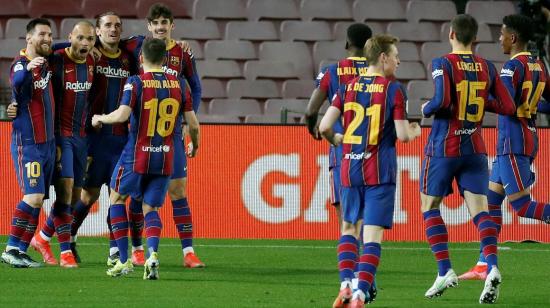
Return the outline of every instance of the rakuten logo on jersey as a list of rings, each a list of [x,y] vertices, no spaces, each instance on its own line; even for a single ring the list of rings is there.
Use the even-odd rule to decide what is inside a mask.
[[[72,90],[75,92],[81,92],[90,90],[92,84],[93,83],[85,81],[87,82],[76,82],[72,83],[70,82],[66,82],[66,90]]]
[[[45,89],[47,86],[51,78],[53,72],[49,71],[48,72],[45,77],[44,77],[39,80],[34,81],[34,83],[33,84],[35,89]]]
[[[369,159],[372,155],[372,153],[368,152],[359,153],[355,153],[351,152],[353,153],[348,153],[344,155],[344,159],[351,160],[358,160]]]
[[[130,76],[130,72],[121,68],[114,68],[109,66],[105,67],[101,66],[96,66],[96,73],[99,73],[111,78],[126,78]]]
[[[175,70],[171,68],[166,67],[168,66],[164,66],[162,67],[164,72],[171,75],[176,76],[178,76],[178,71]]]
[[[145,152],[156,153],[164,152],[165,153],[170,152],[170,146],[166,145],[163,145],[159,146],[155,146],[157,147],[151,146],[143,146],[142,145],[141,150]]]

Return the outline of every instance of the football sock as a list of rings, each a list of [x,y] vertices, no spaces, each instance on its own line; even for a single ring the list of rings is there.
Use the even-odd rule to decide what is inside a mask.
[[[482,251],[487,262],[488,268],[488,272],[491,270],[492,266],[498,266],[497,253],[497,236],[498,236],[496,223],[493,221],[487,212],[481,212],[475,216],[473,220],[475,225],[477,226],[479,232]]]
[[[423,213],[424,220],[427,239],[438,265],[438,272],[439,276],[444,276],[451,267],[451,265],[448,248],[448,233],[444,222],[438,209],[433,209]]]
[[[112,231],[112,228],[110,220],[110,211],[108,211],[107,220],[107,224],[109,231],[109,255],[112,255],[118,252],[119,251],[116,242],[114,235]]]
[[[494,222],[497,224],[497,234],[499,234],[501,229],[502,221],[502,211],[501,207],[502,203],[505,198],[505,195],[502,195],[491,190],[489,190],[487,196],[488,200],[488,204],[489,214]],[[486,261],[483,252],[480,247],[480,254],[478,264],[482,264],[486,263]]]
[[[78,200],[75,204],[72,212],[73,218],[71,226],[71,236],[75,237],[77,234],[80,227],[87,216],[88,215],[91,208],[91,204],[90,206],[85,205],[81,200]]]
[[[22,200],[16,207],[14,213],[12,217],[12,221],[9,235],[7,245],[7,250],[15,249],[19,249],[20,240],[27,228],[28,223],[32,216],[33,208]]]
[[[185,255],[189,249],[192,253],[193,230],[191,213],[190,208],[186,197],[181,199],[172,201],[173,213],[173,218],[178,234]]]
[[[40,232],[40,236],[46,241],[50,241],[53,236],[55,232],[55,229],[53,207],[52,207],[44,225],[43,226]]]
[[[371,286],[374,280],[375,275],[378,267],[381,253],[381,244],[373,242],[369,242],[364,244],[363,253],[360,258],[359,267],[359,278],[358,289],[362,291],[366,295]]]
[[[128,219],[125,204],[113,204],[110,208],[110,218],[112,230],[118,249],[119,249],[120,259],[119,259],[121,263],[125,263],[128,258]]]
[[[145,215],[145,231],[147,239],[147,244],[149,255],[153,252],[157,252],[158,250],[160,234],[162,229],[162,223],[159,215],[157,211],[151,211]]]
[[[51,211],[53,219],[54,226],[58,236],[58,240],[60,245],[60,252],[62,253],[70,251],[70,237],[72,217],[71,216],[71,209],[69,205],[56,201],[53,206]]]
[[[129,223],[130,235],[133,247],[138,247],[142,246],[142,235],[144,224],[144,219],[142,207],[142,202],[131,198],[129,209]]]
[[[536,219],[542,221],[546,223],[550,223],[550,204],[546,204],[538,202],[532,200],[530,195],[527,195],[515,200],[510,202],[512,206],[519,216],[529,218]]]
[[[357,240],[354,236],[350,235],[342,235],[340,238],[337,250],[338,252],[338,266],[340,277],[341,282],[347,281],[351,281],[355,277],[354,273],[356,266],[358,256],[358,249]]]
[[[27,252],[29,244],[32,239],[37,228],[38,221],[41,210],[41,208],[33,208],[33,210],[29,219],[27,227],[20,240],[19,249],[19,250],[23,252]]]

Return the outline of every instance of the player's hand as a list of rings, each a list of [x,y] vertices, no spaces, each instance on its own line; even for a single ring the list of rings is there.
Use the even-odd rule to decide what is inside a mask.
[[[311,136],[316,140],[322,140],[322,137],[319,131],[319,127],[317,124],[316,126],[312,128],[308,127],[308,130]]]
[[[92,126],[95,128],[100,128],[102,124],[101,121],[101,119],[102,115],[94,115],[92,118]]]
[[[342,144],[343,138],[343,134],[337,133],[334,136],[333,141],[334,141],[333,145],[336,146],[338,146]]]
[[[187,147],[188,147],[187,152],[187,156],[191,158],[195,157],[198,150],[198,147],[195,147],[192,142],[190,142]]]
[[[410,124],[409,122],[409,127],[412,132],[414,137],[417,137],[421,135],[421,129],[420,125],[416,122],[411,122]]]
[[[27,68],[27,71],[30,71],[35,68],[43,65],[46,61],[47,60],[43,57],[37,57],[33,59],[27,64],[26,70]]]
[[[13,101],[8,105],[6,112],[7,110],[7,114],[8,118],[13,119],[17,116],[17,106],[18,106],[17,102]]]
[[[188,41],[183,40],[181,41],[176,41],[177,44],[182,48],[184,52],[188,53],[191,52],[191,47]]]

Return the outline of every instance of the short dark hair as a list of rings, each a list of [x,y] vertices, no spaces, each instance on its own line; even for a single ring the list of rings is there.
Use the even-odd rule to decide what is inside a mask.
[[[359,49],[363,49],[365,45],[366,41],[372,37],[372,30],[366,24],[362,23],[354,23],[347,28],[347,45],[345,45],[349,47],[351,46],[355,47]]]
[[[468,45],[474,41],[476,37],[478,29],[478,24],[474,17],[470,15],[466,14],[458,14],[451,22],[451,29],[455,32],[456,38],[459,42],[465,45]]]
[[[27,33],[32,33],[37,25],[45,25],[51,28],[51,24],[49,20],[44,18],[34,18],[27,23],[26,29]]]
[[[170,22],[173,22],[174,17],[172,12],[167,6],[162,3],[154,3],[149,9],[148,14],[146,18],[150,22],[155,19],[162,17],[163,17],[170,20]]]
[[[107,11],[97,16],[96,21],[95,27],[100,28],[101,24],[101,19],[106,16],[115,16],[121,19],[119,15],[116,13],[112,11]]]
[[[369,64],[369,65],[373,65],[378,64],[378,57],[383,53],[389,54],[391,46],[396,44],[399,42],[398,38],[392,35],[388,34],[378,34],[368,40],[365,46],[365,56]]]
[[[522,43],[527,43],[532,38],[534,31],[534,27],[533,20],[529,17],[524,15],[518,14],[514,14],[512,15],[508,15],[503,18],[503,23],[510,32],[514,32],[518,37],[518,40]]]
[[[142,48],[142,53],[144,58],[148,61],[153,64],[163,64],[166,53],[166,45],[165,41],[161,39],[151,38],[146,38],[143,43]]]

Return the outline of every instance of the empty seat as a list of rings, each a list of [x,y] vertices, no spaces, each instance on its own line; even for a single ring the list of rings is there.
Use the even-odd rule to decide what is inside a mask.
[[[201,77],[226,78],[237,78],[242,77],[241,69],[236,61],[230,60],[200,60],[196,62],[198,72]]]
[[[400,1],[398,0],[370,0],[366,1],[360,0],[356,0],[353,4],[352,12],[354,20],[361,22],[363,22],[366,20],[405,20],[406,18],[405,10]]]
[[[437,42],[427,42],[422,45],[421,50],[421,59],[425,66],[429,66],[434,58],[440,57],[447,54],[451,52],[451,47],[449,43]]]
[[[415,43],[409,42],[399,42],[397,46],[398,50],[399,58],[402,61],[419,61],[420,59],[419,52],[417,47]]]
[[[26,48],[27,43],[25,39],[13,38],[5,38],[7,39],[0,40],[0,58],[9,59],[13,59],[17,56],[19,55],[20,50]]]
[[[424,102],[423,100],[415,98],[408,98],[407,103],[407,115],[408,119],[420,119],[422,118],[422,114],[421,107]]]
[[[323,60],[338,60],[346,57],[346,52],[345,47],[346,41],[328,41],[326,42],[318,42],[314,44],[313,49],[313,53],[314,65],[317,67],[319,63]]]
[[[273,23],[268,21],[231,21],[227,23],[225,30],[225,39],[240,39],[245,40],[256,41],[277,40],[279,39],[278,32]]]
[[[433,21],[448,21],[452,19],[457,14],[456,7],[453,1],[448,0],[444,1],[412,0],[408,2],[406,11],[407,19],[412,22],[418,22],[422,20]]]
[[[26,18],[9,18],[6,24],[5,34],[5,38],[26,38],[26,24],[32,19]],[[52,34],[53,38],[58,38],[58,33],[56,25],[54,21],[50,19],[47,19],[50,21]]]
[[[257,57],[255,49],[253,44],[249,41],[225,40],[212,40],[206,42],[205,47],[205,59],[232,59],[239,60],[256,59]]]
[[[315,80],[288,80],[283,83],[282,88],[282,97],[286,99],[293,98],[309,98],[311,95],[315,87]]]
[[[202,79],[201,82],[202,94],[202,98],[223,98],[227,97],[226,92],[225,86],[224,86],[223,82],[217,79]]]
[[[25,2],[22,0],[10,0],[8,1],[3,1],[2,4],[2,8],[0,11],[0,16],[6,17],[21,16],[28,16],[27,7],[26,9]]]
[[[479,43],[475,48],[475,53],[480,56],[488,60],[493,61],[504,62],[508,60],[509,56],[503,53],[502,49],[501,49],[500,45],[495,44],[491,43]]]
[[[182,38],[187,39],[205,40],[220,39],[221,35],[218,26],[214,20],[196,20],[178,19],[174,20],[175,27],[172,33],[172,37],[176,39]]]
[[[248,19],[252,21],[257,21],[261,19],[298,19],[300,15],[299,14],[298,9],[294,0],[279,0],[275,1],[271,0],[248,0],[247,7]]]
[[[516,9],[512,1],[478,1],[472,0],[467,2],[465,10],[465,13],[472,15],[479,23],[485,23],[493,25],[501,25],[503,17],[508,15],[517,13]]]
[[[407,88],[407,95],[409,99],[418,99],[426,101],[432,98],[434,93],[434,86],[432,81],[422,80],[413,80],[408,83]]]
[[[334,64],[338,62],[337,60],[322,60],[319,64],[317,68],[317,73],[319,72],[323,69],[330,65]]]
[[[347,30],[350,25],[355,23],[357,22],[336,22],[334,25],[333,32],[333,36],[335,40],[346,40],[347,38]],[[384,33],[386,32],[385,26],[378,22],[374,22],[368,21],[370,22],[366,22],[366,23],[372,31],[372,35]]]
[[[493,39],[490,27],[486,24],[481,23],[479,24],[478,25],[478,32],[476,38],[476,42],[493,42]],[[451,23],[447,22],[441,26],[440,39],[443,42],[448,42],[449,33],[450,29],[450,24]]]
[[[192,12],[192,8],[194,0],[162,0],[161,2],[168,6],[172,12],[173,16],[176,18],[191,17],[190,13]],[[146,18],[149,10],[152,5],[160,1],[158,0],[137,0],[135,5],[137,16],[140,18]]]
[[[247,61],[244,65],[243,72],[246,79],[253,80],[257,78],[282,79],[298,78],[301,75],[296,71],[295,66],[292,62],[284,61],[256,60]]]
[[[296,113],[301,113],[305,112],[308,100],[298,99],[268,99],[265,104],[265,114],[280,114],[283,109],[287,109]]]
[[[228,124],[239,124],[242,122],[241,121],[238,116],[232,115],[219,115],[203,114],[199,113],[198,115],[198,119],[201,124],[205,123]]]
[[[434,23],[428,22],[415,23],[407,22],[391,22],[388,26],[387,31],[392,34],[398,37],[402,41],[424,42],[427,41],[439,41],[440,37],[440,29]]]
[[[83,15],[87,18],[95,18],[99,15],[107,11],[111,11],[116,12],[119,16],[124,17],[130,17],[134,18],[137,17],[135,2],[134,0],[119,0],[115,1],[109,0],[82,0],[82,11]]]
[[[281,124],[281,116],[279,115],[274,114],[264,115],[259,114],[255,115],[247,115],[244,120],[244,123],[251,124]]]
[[[121,20],[122,24],[123,33],[123,37],[138,35],[147,35],[150,33],[147,27],[147,21],[143,19],[124,19],[124,18]]]
[[[328,23],[323,21],[295,21],[292,20],[288,21],[283,21],[280,26],[281,32],[281,41],[315,41],[332,40],[332,35],[331,30]]]
[[[279,89],[277,88],[277,84],[271,80],[230,80],[227,84],[227,96],[230,98],[258,98],[263,99],[280,97]]]
[[[261,109],[259,104],[257,100],[253,99],[213,99],[210,103],[209,110],[209,114],[241,116],[245,116],[251,114],[262,114]]]
[[[246,11],[242,1],[240,0],[202,0],[198,1],[195,1],[193,7],[193,17],[196,19],[204,19],[208,18],[219,19],[245,19],[246,17],[245,11]]]
[[[203,59],[204,57],[203,49],[202,48],[199,42],[195,40],[186,40],[186,42],[188,42],[195,59]]]
[[[426,72],[423,65],[419,62],[412,62],[404,61],[400,63],[400,64],[397,70],[396,75],[397,79],[402,80],[422,79],[426,79]]]
[[[422,118],[420,124],[423,127],[431,127],[433,123],[433,117],[429,117],[431,118]]]
[[[28,5],[28,14],[32,17],[54,16],[63,17],[78,16],[82,16],[82,12],[80,2],[75,1],[59,0],[29,0]]]
[[[313,63],[309,49],[304,42],[265,42],[260,45],[259,52],[260,60],[281,61],[289,61],[293,63],[296,71],[299,75],[301,79],[311,79],[313,76]]]
[[[323,0],[302,0],[300,6],[300,14],[303,20],[311,20],[315,19],[330,20],[336,19],[337,20],[341,20],[352,19],[351,9],[347,1]]]
[[[61,21],[59,33],[59,38],[62,40],[67,40],[69,35],[72,31],[76,23],[77,23],[83,20],[82,18],[65,18]],[[95,26],[96,21],[93,19],[85,19],[90,22]]]

